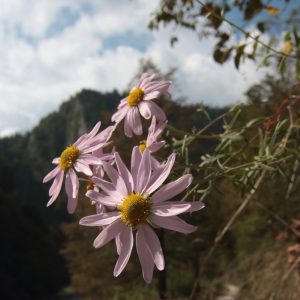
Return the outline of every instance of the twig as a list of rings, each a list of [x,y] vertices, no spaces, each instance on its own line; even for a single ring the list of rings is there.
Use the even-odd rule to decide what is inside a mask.
[[[224,21],[244,34],[245,34],[246,37],[248,37],[257,43],[274,53],[283,57],[287,57],[299,60],[299,57],[295,55],[286,54],[286,53],[279,51],[266,44],[260,40],[256,37],[252,36],[249,32],[246,31],[242,28],[229,20],[223,16],[221,16],[217,14],[208,7],[205,3],[200,0],[196,0],[196,2],[197,2],[201,5],[213,16],[219,20]]]
[[[255,193],[259,187],[262,183],[264,178],[266,175],[267,171],[263,170],[260,176],[259,176],[250,192],[247,194],[244,200],[240,206],[235,212],[229,220],[221,232],[216,236],[213,247],[210,250],[207,255],[204,259],[202,264],[198,272],[190,297],[190,299],[195,299],[199,282],[204,270],[205,265],[208,261],[219,245],[220,242],[233,224],[252,198]]]
[[[283,225],[288,229],[296,236],[299,238],[300,238],[300,232],[295,229],[291,226],[279,216],[271,210],[270,209],[266,207],[262,204],[258,202],[255,202],[255,203],[258,207],[262,209],[268,213],[276,220]]]
[[[276,291],[272,293],[269,299],[270,300],[274,300],[276,299],[276,295],[281,288],[292,272],[298,265],[300,262],[300,257],[297,258],[297,259],[291,266],[283,276],[278,287]]]
[[[294,164],[293,173],[290,179],[290,181],[287,191],[285,198],[287,200],[289,199],[294,185],[295,180],[299,166],[299,161],[296,159]]]

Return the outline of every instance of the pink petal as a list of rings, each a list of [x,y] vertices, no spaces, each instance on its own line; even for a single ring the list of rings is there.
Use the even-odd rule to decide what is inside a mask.
[[[152,170],[162,169],[160,168],[162,167],[160,163],[155,157],[151,155],[151,166]]]
[[[88,165],[85,164],[81,161],[77,160],[74,164],[74,169],[75,167],[76,171],[81,172],[90,177],[91,176],[94,174],[92,172]]]
[[[152,114],[151,115],[151,110],[149,109],[148,102],[144,101],[141,101],[139,105],[138,106],[139,111],[142,116],[146,119],[150,119]]]
[[[143,99],[143,100],[147,101],[151,100],[156,99],[159,97],[160,93],[159,91],[152,91],[154,92],[147,93]]]
[[[143,88],[143,86],[147,84],[153,80],[155,76],[155,74],[154,73],[150,73],[146,72],[148,73],[143,73],[137,86],[141,86],[139,87]]]
[[[49,196],[52,196],[57,190],[58,188],[60,191],[62,183],[63,179],[64,172],[60,169],[59,170],[59,171],[51,185],[49,191]]]
[[[200,210],[204,208],[205,206],[206,205],[202,202],[200,201],[196,201],[194,202],[187,202],[192,206],[185,212],[192,212]]]
[[[47,203],[46,207],[48,207],[53,204],[53,202],[57,199],[58,195],[59,194],[54,194],[56,195],[53,195]]]
[[[171,199],[186,189],[191,183],[193,178],[191,174],[187,174],[174,181],[167,184],[154,193],[151,199],[154,203],[162,202]]]
[[[116,194],[118,197],[112,197],[111,194],[108,196],[105,195],[105,197],[102,193],[96,192],[98,191],[89,190],[88,192],[87,190],[86,196],[97,203],[100,203],[107,206],[114,207],[121,204],[122,201],[120,200],[123,198],[119,197],[119,195],[120,194]]]
[[[156,120],[155,116],[153,116],[151,122],[151,123],[148,129],[148,136],[152,136],[154,134],[156,126]],[[143,102],[146,103],[147,105],[147,102]]]
[[[133,128],[132,119],[130,116],[132,113],[132,109],[130,108],[127,113],[125,117],[124,124],[124,132],[126,136],[131,138],[133,135],[133,133],[132,126]]]
[[[133,149],[131,157],[131,173],[133,178],[134,186],[134,190],[137,186],[137,179],[138,171],[140,164],[142,156],[141,152],[140,151],[138,146],[135,146]]]
[[[107,146],[107,143],[102,141],[98,143],[96,143],[92,142],[94,143],[92,145],[87,147],[88,148],[81,149],[81,152],[82,154],[91,153],[99,149],[99,148],[103,148],[103,147]]]
[[[125,184],[127,188],[128,194],[131,194],[133,191],[133,179],[131,174],[126,166],[122,160],[119,155],[120,154],[116,152],[115,155],[115,159],[118,170],[121,176],[124,180]]]
[[[43,180],[43,183],[45,183],[49,181],[53,178],[59,173],[60,169],[60,167],[58,166],[55,168],[46,175]]]
[[[158,150],[164,146],[166,142],[164,141],[158,141],[160,142],[155,142],[148,146],[147,147],[150,152],[153,153],[157,152]]]
[[[100,158],[90,154],[81,154],[79,159],[78,160],[78,161],[82,161],[86,164],[91,165],[98,165],[102,164],[102,160]]]
[[[111,125],[113,126],[109,126],[102,131],[96,136],[95,135],[94,140],[101,142],[108,142],[108,141],[111,137],[113,133],[116,128],[116,125]]]
[[[155,91],[159,92],[160,94],[163,93],[167,93],[171,84],[171,81],[154,81],[148,84],[144,87],[144,92],[148,94],[149,93],[151,93]]]
[[[70,214],[74,213],[75,209],[76,211],[77,201],[77,193],[75,197],[72,195],[75,194],[74,188],[75,190],[77,186],[73,187],[72,174],[72,170],[74,174],[77,179],[77,177],[75,173],[72,169],[70,169],[66,172],[65,185],[65,189],[67,196],[68,200],[67,209]],[[79,187],[79,182],[78,185]],[[78,190],[77,191],[78,193]]]
[[[125,184],[123,179],[117,171],[109,164],[105,162],[103,162],[103,166],[106,173],[110,179],[115,189],[124,197],[128,196],[128,192]]]
[[[154,267],[154,262],[150,251],[146,244],[144,235],[142,231],[138,230],[137,229],[136,238],[136,247],[139,259],[141,264],[144,281],[149,284],[152,280]]]
[[[160,186],[161,186],[169,175],[172,168],[174,164],[175,160],[175,154],[171,154],[168,159],[164,167],[162,168],[158,177],[145,191],[147,194],[151,194],[153,192]]]
[[[137,177],[137,186],[135,187],[135,191],[138,193],[143,193],[145,189],[150,178],[151,172],[151,168],[150,153],[146,148],[144,152],[143,151],[141,162],[138,170]]]
[[[122,240],[120,236],[122,235],[120,234],[118,234],[115,238],[115,240],[117,253],[119,256],[121,251],[122,245]]]
[[[143,131],[142,129],[142,125],[139,111],[138,107],[134,107],[132,110],[131,119],[132,117],[132,129],[135,135],[142,135]]]
[[[112,212],[104,213],[93,215],[88,216],[83,218],[79,221],[79,224],[85,226],[101,226],[108,225],[120,218],[120,215],[118,211],[114,211]]]
[[[87,134],[84,134],[78,138],[75,142],[74,144],[73,142],[73,145],[78,147],[78,145],[79,145],[85,141],[86,141],[87,137]]]
[[[118,235],[118,236],[122,242],[119,251],[119,257],[115,266],[113,274],[115,277],[119,276],[127,264],[129,260],[132,251],[133,245],[133,236],[131,227],[126,227],[128,228]]]
[[[112,115],[111,121],[114,122],[118,123],[122,121],[124,119],[128,112],[129,108],[127,105],[121,108]]]
[[[109,140],[115,128],[115,124],[114,126],[110,126],[105,129],[101,132],[95,136],[87,138],[78,145],[78,149],[79,149],[81,153],[90,153],[99,149],[99,148],[104,147],[108,144],[108,140]]]
[[[166,116],[164,112],[157,104],[150,100],[148,102],[148,106],[151,111],[152,115],[156,117],[157,121],[164,121],[166,120]]]
[[[64,176],[64,172],[62,171],[60,171],[56,177],[52,185],[53,186],[55,182],[55,185],[52,192],[52,196],[48,202],[47,205],[47,207],[51,205],[57,198],[60,192],[62,185]]]
[[[120,102],[118,106],[118,110],[119,109],[127,105],[128,97],[124,97],[126,98],[123,98]]]
[[[178,201],[176,202],[166,202],[159,204],[153,205],[152,212],[153,214],[164,217],[173,216],[180,214],[187,211],[187,210],[191,208],[191,206],[190,204],[186,202],[184,203]]]
[[[117,190],[116,189],[113,185],[113,184],[98,177],[93,176],[92,179],[92,181],[106,193],[110,197],[115,199],[115,201],[121,200],[123,197],[123,195]]]
[[[97,122],[93,128],[87,135],[88,138],[95,136],[99,130],[101,126],[101,122],[99,122],[101,121]]]
[[[107,212],[106,211],[106,210],[105,206],[100,203],[96,203],[96,213],[98,214]]]
[[[178,217],[177,216],[167,217],[163,217],[152,214],[149,218],[152,223],[153,221],[153,224],[157,225],[163,228],[187,234],[191,233],[197,230],[197,227],[189,224],[184,221]]]
[[[78,196],[79,184],[79,180],[75,172],[71,167],[68,172],[70,174],[70,178],[72,183],[73,189],[73,196],[74,198]]]
[[[78,139],[74,144],[75,146],[80,147],[87,141],[96,135],[99,130],[101,126],[101,122],[97,122],[95,126],[93,128],[89,133],[85,134]]]
[[[159,163],[156,165],[152,164],[153,160],[153,158],[155,157],[151,156],[151,167],[153,171],[149,181],[148,184],[148,186],[151,186],[160,176],[162,172],[165,167],[165,164],[159,164]]]
[[[103,246],[109,242],[113,239],[119,234],[123,231],[127,229],[127,226],[119,219],[117,220],[106,227],[104,228],[94,241],[94,243],[93,244],[95,248],[99,248]]]
[[[142,225],[139,225],[138,230],[139,231],[143,234],[144,238],[144,240],[147,246],[153,260],[156,266],[159,270],[163,270],[165,266],[164,256],[163,253],[160,242],[157,236],[150,226],[144,224],[140,224]]]

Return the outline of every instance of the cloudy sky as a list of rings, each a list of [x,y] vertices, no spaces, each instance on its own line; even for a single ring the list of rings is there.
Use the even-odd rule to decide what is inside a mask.
[[[37,124],[39,120],[50,112],[57,110],[61,102],[65,101],[83,88],[89,88],[101,91],[109,91],[113,89],[124,91],[137,71],[140,58],[151,58],[163,72],[172,67],[178,68],[176,77],[181,95],[185,95],[190,103],[201,102],[212,105],[224,105],[241,100],[246,89],[263,77],[263,70],[257,70],[255,65],[249,62],[243,64],[240,71],[235,70],[232,63],[221,66],[213,62],[211,55],[213,41],[207,40],[199,41],[194,33],[181,29],[176,32],[180,40],[173,49],[169,44],[170,38],[175,28],[169,27],[152,32],[147,29],[150,15],[158,5],[159,0],[29,0],[0,0],[0,136],[6,136],[14,133],[27,131]]]

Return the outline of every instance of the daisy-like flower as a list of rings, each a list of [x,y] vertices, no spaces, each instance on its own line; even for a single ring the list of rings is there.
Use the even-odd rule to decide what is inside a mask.
[[[165,269],[164,257],[159,239],[152,228],[152,226],[165,228],[187,234],[195,231],[197,227],[188,224],[176,216],[179,214],[199,210],[205,206],[200,202],[168,201],[188,187],[193,179],[190,174],[182,176],[182,177],[161,187],[161,186],[167,178],[173,166],[175,159],[174,154],[169,157],[163,168],[153,171],[151,169],[150,153],[148,149],[141,153],[137,146],[133,149],[131,164],[131,171],[129,171],[117,153],[115,153],[115,158],[117,169],[108,164],[104,164],[105,171],[112,182],[109,182],[100,178],[93,177],[93,182],[101,188],[105,193],[105,197],[95,191],[88,191],[86,195],[95,201],[116,208],[112,211],[98,214],[85,217],[79,221],[81,225],[90,226],[105,226],[101,232],[94,241],[94,247],[98,248],[103,246],[113,239],[116,239],[117,251],[119,256],[113,272],[114,276],[118,276],[124,269],[130,257],[134,242],[134,233],[136,233],[136,248],[141,265],[144,279],[147,283],[151,282],[155,265],[160,270]]]
[[[93,174],[89,166],[90,165],[98,165],[103,163],[101,157],[94,157],[91,153],[96,150],[108,146],[110,138],[114,129],[114,126],[107,127],[106,129],[99,133],[98,132],[102,123],[98,122],[90,132],[81,136],[75,143],[69,146],[61,153],[60,157],[55,158],[52,162],[56,167],[43,178],[43,183],[47,182],[54,178],[54,180],[49,190],[49,196],[51,197],[47,204],[48,207],[56,200],[61,190],[64,178],[65,176],[65,188],[68,199],[68,203],[67,208],[69,213],[72,213],[76,210],[79,186],[79,180],[75,171],[83,173],[88,176],[92,176]]]
[[[151,123],[151,124],[148,130],[148,135],[146,140],[142,140],[140,143],[139,148],[142,153],[147,148],[150,152],[152,154],[156,152],[160,149],[165,145],[165,141],[158,141],[158,140],[160,136],[163,132],[166,126],[167,122],[167,119],[166,121],[157,123],[155,117],[153,117]],[[161,167],[161,166],[158,160],[152,155],[151,154],[151,158],[152,168],[155,169]]]
[[[171,82],[169,81],[153,81],[155,74],[144,73],[141,77],[139,82],[136,86],[132,88],[129,94],[126,98],[122,99],[118,107],[118,111],[112,116],[112,121],[118,124],[124,119],[124,131],[126,136],[132,137],[133,133],[136,135],[141,135],[143,131],[142,126],[140,115],[145,119],[149,119],[154,115],[158,121],[163,121],[167,118],[164,112],[155,102],[151,101],[158,98],[160,94],[167,92],[170,86]]]

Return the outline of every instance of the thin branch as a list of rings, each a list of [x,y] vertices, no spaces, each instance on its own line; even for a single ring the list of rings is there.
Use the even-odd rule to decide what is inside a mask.
[[[300,257],[298,257],[295,261],[283,276],[278,287],[276,291],[272,293],[269,299],[270,300],[275,300],[278,293],[278,292],[281,288],[292,272],[299,264],[300,262]]]
[[[245,34],[246,37],[248,37],[257,43],[274,53],[283,57],[287,57],[299,60],[299,57],[295,55],[290,55],[285,53],[281,51],[279,51],[266,44],[260,40],[256,37],[253,36],[248,32],[239,26],[232,22],[228,19],[223,16],[221,16],[217,14],[212,10],[203,2],[200,0],[196,0],[196,2],[197,2],[201,5],[213,16],[219,20],[224,21],[244,34]]]
[[[284,226],[293,233],[296,237],[300,238],[300,232],[298,231],[290,225],[278,215],[268,208],[266,207],[262,204],[258,202],[255,202],[255,206],[256,205],[260,208],[267,212],[269,214],[276,220]]]
[[[264,170],[263,170],[261,174],[257,180],[256,181],[253,188],[246,196],[243,202],[242,203],[229,220],[221,232],[215,238],[213,247],[211,248],[206,257],[205,257],[201,266],[199,269],[190,297],[190,299],[195,299],[199,283],[204,270],[205,265],[209,260],[219,245],[220,242],[233,224],[252,198],[257,190],[259,188],[263,181],[268,171]]]

